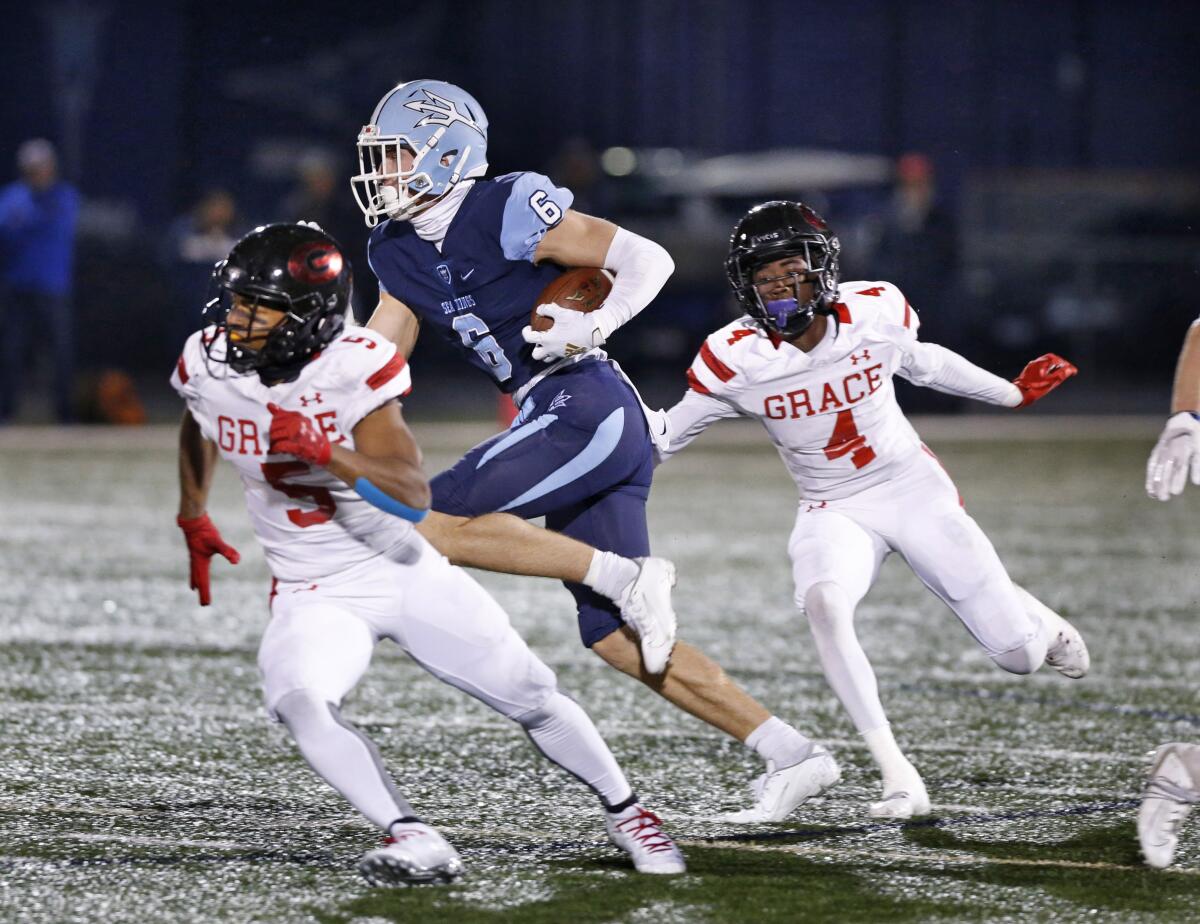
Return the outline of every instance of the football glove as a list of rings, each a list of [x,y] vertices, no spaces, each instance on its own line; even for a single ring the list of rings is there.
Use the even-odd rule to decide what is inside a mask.
[[[1028,363],[1017,378],[1012,381],[1021,392],[1022,400],[1018,407],[1024,407],[1033,403],[1077,373],[1077,367],[1056,354],[1048,353]]]
[[[545,304],[537,307],[536,314],[553,319],[553,326],[545,331],[535,331],[528,324],[522,331],[523,339],[535,345],[532,354],[534,359],[549,362],[573,356],[599,346],[604,342],[604,337],[591,314],[553,304]]]
[[[269,452],[289,454],[308,463],[324,467],[331,459],[332,445],[326,435],[305,415],[299,412],[287,410],[269,402],[267,406],[272,415],[269,437],[270,441]]]
[[[1146,491],[1151,498],[1166,501],[1182,492],[1190,469],[1192,485],[1200,485],[1200,421],[1189,412],[1184,411],[1176,414],[1169,418],[1148,460],[1146,479]]]
[[[210,566],[213,555],[219,554],[225,557],[231,564],[236,565],[240,560],[240,556],[236,549],[224,542],[218,530],[205,513],[195,518],[177,517],[177,524],[183,531],[190,561],[189,587],[198,592],[200,606],[207,606],[211,603],[210,580]]]

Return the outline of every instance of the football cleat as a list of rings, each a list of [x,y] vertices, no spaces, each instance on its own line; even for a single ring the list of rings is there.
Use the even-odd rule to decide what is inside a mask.
[[[670,561],[655,557],[636,558],[639,567],[638,574],[621,594],[617,601],[622,618],[639,636],[643,664],[648,672],[659,675],[665,670],[675,643],[677,621],[671,602],[671,589],[676,583],[675,567]]]
[[[686,872],[686,866],[682,853],[672,839],[661,829],[661,819],[636,803],[619,812],[605,812],[605,819],[608,835],[612,843],[629,854],[638,872],[653,874],[680,874]]]
[[[766,772],[751,785],[756,797],[756,804],[748,809],[722,816],[721,820],[729,823],[742,824],[774,822],[782,821],[800,804],[818,795],[838,781],[840,777],[840,769],[831,755],[819,745],[815,745],[809,757],[798,763],[778,770],[772,761],[768,761]]]
[[[931,811],[931,804],[923,781],[917,778],[904,784],[902,788],[897,788],[885,792],[883,799],[872,804],[869,809],[869,815],[873,818],[889,820],[906,820],[916,816],[928,815]]]
[[[1173,860],[1178,843],[1180,828],[1194,805],[1200,802],[1200,746],[1168,742],[1150,753],[1151,763],[1137,818],[1137,826],[1140,848],[1147,864],[1156,869],[1166,868]],[[1189,769],[1189,760],[1196,774]]]
[[[1059,617],[1061,624],[1054,640],[1047,650],[1045,663],[1064,676],[1073,679],[1079,679],[1087,674],[1090,666],[1090,658],[1087,647],[1080,633],[1066,620]]]
[[[419,821],[394,823],[383,847],[366,852],[358,864],[359,871],[370,884],[375,886],[404,885],[450,882],[463,873],[463,863],[457,851],[434,829]]]

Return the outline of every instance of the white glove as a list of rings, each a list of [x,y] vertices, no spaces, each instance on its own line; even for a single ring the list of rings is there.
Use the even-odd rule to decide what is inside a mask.
[[[1181,412],[1170,417],[1151,454],[1147,465],[1146,490],[1151,498],[1166,501],[1183,491],[1189,470],[1193,485],[1200,485],[1200,422],[1190,412]]]
[[[537,307],[536,314],[553,319],[553,326],[547,331],[537,332],[527,325],[521,333],[526,342],[534,344],[532,355],[534,359],[550,362],[566,357],[573,356],[599,346],[604,342],[604,337],[591,313],[585,313],[553,304],[544,304]]]

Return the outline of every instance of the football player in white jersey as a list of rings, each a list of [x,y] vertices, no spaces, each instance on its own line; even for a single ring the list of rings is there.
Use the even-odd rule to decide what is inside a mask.
[[[1196,319],[1189,328],[1177,363],[1171,401],[1172,412],[1148,460],[1145,489],[1151,498],[1165,502],[1182,493],[1189,477],[1193,485],[1200,485],[1200,319]],[[1140,846],[1147,863],[1155,868],[1166,868],[1173,860],[1178,844],[1179,831],[1194,805],[1200,802],[1200,744],[1175,742],[1162,745],[1154,751],[1137,819]]]
[[[744,416],[759,418],[800,490],[801,501],[789,544],[797,606],[806,613],[826,677],[853,720],[882,773],[882,798],[869,807],[873,817],[906,818],[931,810],[926,789],[918,771],[898,747],[881,704],[874,674],[854,631],[854,613],[890,552],[900,552],[923,582],[951,608],[995,663],[1007,671],[1027,675],[1045,662],[1072,679],[1086,674],[1089,657],[1080,635],[1065,621],[1012,582],[988,539],[964,509],[953,483],[901,412],[894,395],[892,375],[945,392],[1014,408],[1031,404],[1075,372],[1074,367],[1051,353],[1030,363],[1013,383],[992,375],[945,348],[917,340],[918,316],[895,285],[885,282],[839,282],[839,241],[822,219],[801,202],[772,201],[752,208],[735,227],[726,267],[731,288],[746,314],[708,337],[688,373],[690,391],[669,411],[675,435],[663,459],[683,448],[720,418]]]
[[[630,854],[639,872],[683,873],[683,857],[653,814],[643,808],[585,711],[556,688],[555,675],[524,644],[497,603],[463,571],[451,565],[414,529],[431,502],[419,451],[401,415],[398,398],[410,391],[410,372],[393,344],[370,330],[343,327],[351,289],[351,270],[334,240],[313,225],[279,224],[258,228],[240,241],[214,272],[221,296],[210,303],[212,325],[189,338],[171,381],[188,405],[181,427],[179,525],[185,534],[195,586],[203,604],[209,603],[209,564],[214,553],[237,559],[204,511],[218,453],[233,464],[242,479],[251,519],[274,578],[269,620],[258,655],[267,708],[287,728],[310,766],[388,836],[385,846],[364,855],[359,869],[373,883],[449,881],[463,870],[459,854],[435,830],[419,820],[384,768],[375,745],[340,715],[340,704],[366,671],[376,641],[391,638],[427,671],[520,724],[544,755],[592,788],[601,799],[611,840]]]

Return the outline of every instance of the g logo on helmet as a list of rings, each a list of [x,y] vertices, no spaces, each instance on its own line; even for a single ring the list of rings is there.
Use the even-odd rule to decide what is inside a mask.
[[[314,240],[296,247],[289,256],[288,271],[293,278],[310,285],[321,285],[332,281],[341,273],[343,266],[343,258],[339,250],[325,243]]]

